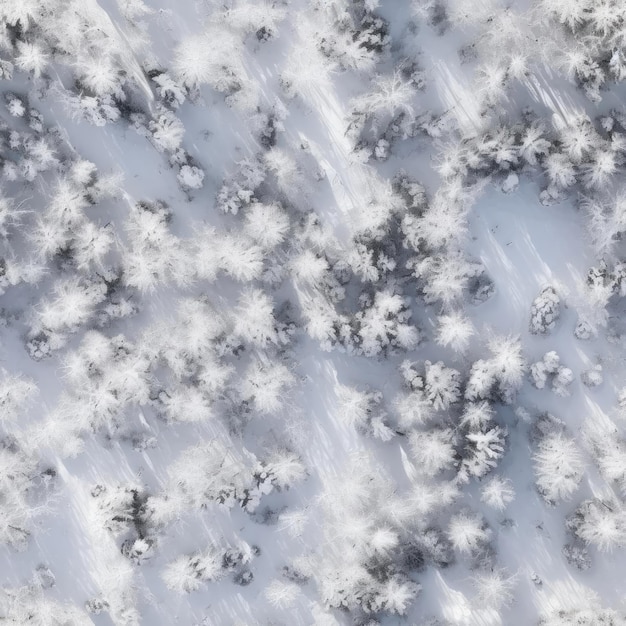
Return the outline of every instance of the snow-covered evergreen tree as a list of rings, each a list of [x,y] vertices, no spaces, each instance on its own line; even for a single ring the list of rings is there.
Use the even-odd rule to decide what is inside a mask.
[[[534,457],[537,488],[546,501],[553,503],[570,498],[578,487],[583,475],[584,465],[580,451],[573,440],[560,433],[556,433],[542,438]]]
[[[554,328],[560,315],[560,299],[553,287],[549,286],[543,289],[537,298],[533,301],[531,309],[530,332],[534,334],[547,334]]]

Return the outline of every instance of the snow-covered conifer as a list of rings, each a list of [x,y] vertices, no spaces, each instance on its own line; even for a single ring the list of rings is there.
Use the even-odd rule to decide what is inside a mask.
[[[337,391],[338,407],[339,415],[340,419],[350,426],[360,430],[366,429],[373,415],[381,409],[378,408],[383,396],[380,392],[365,392],[342,384]]]
[[[446,315],[439,316],[438,321],[438,327],[436,339],[439,344],[445,347],[449,346],[456,352],[463,353],[467,350],[471,337],[475,335],[475,330],[471,321],[467,316],[457,311]]]
[[[39,43],[31,43],[24,41],[17,41],[18,54],[14,59],[15,66],[20,70],[31,73],[36,78],[42,75],[50,60],[50,56],[43,46]]]
[[[164,108],[157,112],[155,119],[151,120],[148,127],[150,131],[152,141],[159,152],[174,152],[180,147],[184,134],[184,127],[181,121],[177,118],[175,114]]]
[[[595,150],[590,160],[583,167],[583,182],[586,187],[593,189],[600,189],[606,186],[617,171],[618,167],[618,158],[616,154],[605,146]]]
[[[530,332],[533,334],[547,334],[554,328],[560,315],[560,299],[553,287],[549,286],[543,289],[537,298],[533,301],[531,309],[530,326]]]
[[[395,400],[395,406],[398,418],[398,425],[404,430],[408,430],[416,426],[421,426],[432,418],[435,414],[435,409],[421,390],[417,390],[410,393],[402,394]]]
[[[583,571],[588,570],[591,566],[591,559],[588,551],[583,542],[576,538],[573,542],[565,544],[563,547],[562,552],[569,564],[577,568],[578,570]]]
[[[493,508],[499,511],[503,511],[507,506],[515,497],[515,493],[510,479],[499,476],[494,476],[486,482],[481,491],[481,500]]]
[[[202,390],[194,386],[185,386],[180,384],[169,390],[161,392],[158,397],[158,406],[162,408],[163,413],[167,420],[175,422],[202,422],[211,419],[214,415],[210,400]]]
[[[245,78],[245,72],[241,64],[242,42],[238,35],[228,28],[213,23],[203,32],[190,36],[179,44],[175,51],[173,69],[176,76],[185,87],[193,90],[205,84],[209,84],[217,90],[223,93],[230,93],[240,88]]]
[[[263,268],[264,250],[247,236],[233,235],[229,234],[221,237],[219,243],[217,243],[219,252],[219,267],[234,279],[240,282],[248,282],[260,278]]]
[[[33,319],[29,337],[29,345],[32,345],[32,356],[39,352],[36,346],[44,335],[48,338],[45,342],[50,342],[51,347],[60,347],[64,341],[64,333],[73,333],[93,316],[96,306],[105,299],[106,285],[102,282],[83,281],[78,278],[73,278],[58,281],[54,284],[53,291],[50,298],[43,301]]]
[[[567,521],[568,526],[577,536],[588,544],[594,545],[602,552],[607,552],[624,545],[626,541],[626,515],[622,507],[618,502],[594,499],[584,501]]]
[[[525,162],[532,166],[536,166],[540,158],[548,153],[550,146],[550,142],[544,138],[545,130],[541,123],[534,122],[525,131],[522,137],[520,147],[520,155]]]
[[[373,602],[372,611],[384,611],[388,613],[399,615],[405,615],[421,589],[421,586],[408,578],[395,575],[381,585],[377,591]]]
[[[482,265],[469,262],[459,254],[447,254],[426,257],[421,260],[412,261],[409,263],[420,283],[424,298],[427,303],[441,302],[446,309],[462,302],[464,294],[469,290],[472,279],[480,275],[483,271]]]
[[[469,512],[463,512],[453,516],[450,520],[448,528],[448,536],[454,548],[462,554],[475,554],[483,548],[488,542],[492,534],[490,529],[480,516]]]
[[[223,554],[215,546],[211,546],[204,551],[178,557],[167,565],[162,574],[163,581],[170,590],[180,593],[189,593],[200,589],[203,583],[216,581],[227,574],[222,568]]]
[[[577,488],[582,478],[584,466],[582,456],[574,440],[560,433],[556,433],[545,437],[539,442],[538,448],[533,458],[536,476],[537,488],[546,501],[553,503],[570,498]]]
[[[410,323],[411,311],[406,298],[389,290],[376,292],[372,305],[362,310],[355,316],[359,326],[358,349],[366,356],[374,356],[390,348],[413,349],[419,341],[419,333],[416,327]]]
[[[518,337],[506,336],[497,336],[489,341],[489,349],[491,353],[491,357],[489,363],[493,369],[491,369],[498,383],[498,393],[505,402],[511,402],[514,395],[521,385],[526,371],[526,363],[523,357],[522,352],[521,344]]]
[[[488,402],[484,401],[478,402],[469,402],[464,407],[460,422],[461,426],[469,428],[471,430],[480,430],[492,421],[494,414],[494,410]]]
[[[449,429],[435,429],[426,431],[413,431],[410,435],[409,439],[413,455],[417,463],[418,469],[423,472],[428,476],[433,476],[446,469],[452,467],[455,461],[455,439],[453,431]]]
[[[465,389],[465,399],[469,401],[474,402],[481,400],[491,400],[496,380],[494,369],[491,362],[481,359],[472,364]]]
[[[182,188],[187,191],[202,188],[205,175],[205,171],[192,163],[187,162],[182,165],[177,175],[177,179]]]
[[[514,598],[513,590],[515,586],[515,578],[511,576],[507,576],[505,571],[501,570],[495,570],[491,571],[482,571],[473,579],[477,594],[477,598],[481,606],[485,606],[498,610],[509,605],[513,602]]]
[[[187,254],[177,237],[171,233],[168,225],[171,214],[165,203],[157,202],[153,203],[139,202],[132,209],[126,226],[131,244],[124,252],[124,279],[126,284],[143,292],[153,291],[159,285],[172,281],[182,285],[187,284],[191,279],[191,274],[187,259]]]
[[[266,249],[272,249],[284,241],[289,229],[289,218],[279,205],[275,204],[252,203],[246,210],[245,219],[246,220],[245,229],[248,235]]]
[[[570,395],[568,387],[574,380],[574,375],[572,370],[560,364],[560,358],[555,351],[551,351],[544,354],[542,360],[531,364],[529,370],[532,383],[537,389],[544,389],[547,383],[551,382],[552,391],[557,395],[561,397],[566,397]]]
[[[305,479],[307,475],[307,471],[306,467],[299,456],[284,447],[273,451],[263,462],[263,468],[269,473],[272,484],[279,490],[288,489],[293,485]]]
[[[182,105],[185,100],[185,95],[183,89],[176,82],[168,72],[161,72],[152,77],[152,79],[157,85],[156,89],[159,96],[165,104],[175,109]]]
[[[239,299],[234,326],[234,332],[243,340],[259,347],[264,347],[278,343],[278,336],[274,314],[274,304],[270,296],[259,289],[245,291]]]
[[[466,444],[457,479],[465,483],[472,477],[481,478],[497,466],[499,459],[503,456],[505,447],[506,430],[498,426],[479,430],[470,430],[465,436]]]
[[[603,368],[601,364],[597,364],[589,369],[582,372],[581,377],[583,384],[590,388],[596,387],[602,384],[603,380]]]
[[[293,606],[301,592],[300,586],[293,582],[273,579],[265,589],[264,593],[269,603],[274,607],[280,610],[288,610]]]
[[[47,484],[55,477],[55,471],[51,469],[42,471],[36,458],[23,449],[15,439],[5,437],[0,442],[0,465],[1,469],[0,488],[0,494],[5,505],[0,512],[0,542],[11,546],[17,549],[25,548],[34,529],[32,526],[33,518],[42,511],[44,504],[45,489],[43,493],[37,483]]]
[[[544,161],[544,165],[549,181],[558,189],[565,189],[573,185],[576,181],[576,173],[574,165],[566,155],[558,152],[556,152],[547,156]]]
[[[241,455],[218,440],[206,442],[187,448],[168,469],[169,480],[163,496],[151,496],[146,503],[146,518],[149,522],[158,524],[169,523],[188,508],[198,509],[212,502],[231,508],[245,497],[247,491],[253,488],[252,460],[247,460]],[[172,506],[167,506],[168,501]]]
[[[460,387],[461,381],[460,373],[455,369],[446,367],[443,362],[438,362],[434,364],[426,360],[425,365],[425,390],[426,396],[436,410],[446,410],[460,399],[461,393]]]
[[[275,413],[286,405],[288,398],[288,391],[294,382],[294,376],[286,366],[280,363],[266,364],[258,360],[250,365],[241,384],[241,391],[243,399],[251,403],[257,411],[263,414]]]
[[[2,377],[0,380],[0,421],[10,423],[16,419],[22,410],[26,408],[33,400],[38,393],[38,388],[34,381],[24,376],[11,375],[6,370],[2,370]]]
[[[84,271],[92,268],[103,269],[105,258],[112,248],[114,243],[114,238],[113,229],[109,226],[100,227],[100,226],[91,222],[85,222],[75,234],[72,240],[71,245],[76,263],[78,269]]]

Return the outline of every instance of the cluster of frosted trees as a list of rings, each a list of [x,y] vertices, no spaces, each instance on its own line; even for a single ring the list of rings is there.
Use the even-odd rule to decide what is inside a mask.
[[[514,409],[520,390],[566,398],[579,380],[591,390],[604,384],[601,363],[575,373],[549,343],[568,302],[558,285],[546,285],[528,304],[528,332],[546,345],[539,354],[525,354],[520,336],[484,334],[475,321],[496,288],[483,265],[464,251],[472,203],[487,184],[513,194],[524,177],[539,180],[539,198],[546,207],[570,197],[580,205],[597,259],[586,278],[572,342],[605,335],[616,344],[622,337],[616,312],[626,294],[623,240],[626,229],[626,200],[613,186],[626,164],[626,116],[617,110],[593,117],[585,112],[556,125],[529,108],[502,107],[507,98],[546,58],[594,103],[625,75],[626,10],[613,1],[538,0],[527,13],[504,7],[468,11],[466,2],[413,1],[410,27],[392,39],[392,10],[375,1],[315,0],[306,10],[305,25],[295,34],[289,3],[216,2],[198,31],[178,42],[168,63],[153,52],[146,22],[155,11],[140,0],[118,2],[114,13],[125,34],[98,4],[55,0],[7,0],[0,5],[0,282],[2,327],[20,336],[26,355],[43,367],[48,360],[63,367],[63,393],[35,424],[29,416],[38,399],[35,381],[4,371],[0,380],[1,542],[18,551],[29,544],[36,518],[53,512],[58,473],[46,458],[80,456],[88,442],[118,443],[140,452],[160,447],[160,429],[205,428],[202,441],[186,447],[169,463],[161,488],[148,488],[140,482],[94,484],[87,495],[95,532],[107,536],[123,585],[104,586],[84,603],[88,613],[108,613],[117,624],[139,624],[133,567],[159,567],[162,581],[172,593],[193,593],[225,579],[243,587],[254,583],[254,565],[265,549],[240,537],[205,539],[193,551],[165,560],[162,547],[171,548],[171,528],[187,518],[224,509],[300,537],[309,522],[306,511],[275,503],[313,474],[287,427],[303,381],[297,355],[312,345],[360,363],[367,359],[394,372],[395,393],[354,382],[337,385],[333,420],[355,430],[368,453],[346,460],[345,477],[325,487],[319,504],[324,541],[306,555],[286,556],[280,575],[260,586],[269,605],[288,613],[302,595],[314,596],[321,610],[350,615],[360,625],[409,612],[420,596],[419,572],[460,563],[471,567],[477,601],[497,612],[513,602],[516,577],[498,566],[494,528],[462,495],[477,484],[481,503],[503,516],[516,494],[501,465],[512,429],[527,417],[536,490],[546,507],[569,502],[563,558],[578,570],[590,568],[594,555],[626,544],[626,441],[615,422],[586,423],[580,437],[569,429],[564,416]],[[329,184],[318,154],[287,130],[291,110],[306,108],[312,81],[339,76],[356,85],[342,123],[351,166],[378,173],[361,195],[358,217],[343,238],[317,209],[315,199]],[[182,201],[210,203],[211,218],[189,224],[179,206],[151,196],[131,197],[120,174],[103,171],[80,154],[46,108],[52,101],[80,123],[137,134],[172,177]],[[463,24],[476,35],[458,54],[475,75],[480,124],[470,132],[446,111],[425,109],[428,80],[415,41],[418,27],[438,37]],[[207,94],[244,120],[252,149],[229,161],[213,181],[186,137],[185,117],[192,108],[205,106]],[[1,592],[0,610],[9,623],[91,624],[85,613],[48,597],[54,573],[42,566],[25,585]],[[249,62],[281,38],[296,41],[278,80],[280,92],[269,104]],[[561,624],[624,623],[622,615],[594,606],[546,616],[541,624]],[[402,168],[402,151],[414,144],[433,151],[437,186]],[[584,497],[581,482],[590,463],[617,494],[610,498]],[[380,460],[385,453],[402,458],[411,483],[399,488]],[[169,316],[157,316],[150,302],[161,297],[175,303]],[[625,413],[626,393],[616,399],[617,415]],[[529,32],[540,45],[528,49]]]

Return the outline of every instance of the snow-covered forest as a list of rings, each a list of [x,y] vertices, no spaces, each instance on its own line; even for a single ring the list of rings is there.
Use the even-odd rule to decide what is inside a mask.
[[[378,626],[625,626],[626,613],[626,4],[623,0],[0,0],[0,624],[20,626]]]

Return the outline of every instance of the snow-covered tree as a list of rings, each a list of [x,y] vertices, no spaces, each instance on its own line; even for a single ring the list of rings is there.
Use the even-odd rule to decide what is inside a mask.
[[[536,476],[537,488],[546,501],[553,503],[570,498],[578,487],[583,475],[584,466],[582,456],[574,440],[560,433],[545,436],[540,442],[537,450],[533,457]]]
[[[586,226],[590,233],[596,253],[600,255],[612,253],[626,230],[626,200],[622,189],[614,195],[606,199],[597,196],[585,198],[580,204],[587,217]]]
[[[262,184],[265,179],[267,174],[265,166],[259,159],[253,158],[248,158],[237,162],[238,170],[225,180],[218,193],[217,200],[219,208],[225,212],[229,212],[236,215],[242,208],[250,204],[255,198],[258,187]]]
[[[495,476],[486,482],[481,491],[481,500],[493,508],[499,511],[503,511],[506,507],[515,497],[515,493],[510,479],[499,476]]]
[[[293,582],[274,579],[265,588],[264,593],[269,603],[274,607],[280,610],[288,610],[293,606],[301,592],[300,586]]]
[[[223,551],[218,550],[216,546],[209,546],[205,551],[178,557],[167,565],[162,574],[163,581],[170,590],[180,593],[188,593],[200,589],[203,583],[216,581],[226,575],[223,566]]]
[[[484,401],[478,402],[470,402],[465,404],[463,411],[461,415],[460,425],[471,430],[479,430],[484,428],[490,423],[494,416],[494,410],[488,402]]]
[[[473,579],[477,594],[477,598],[481,606],[486,606],[498,610],[511,604],[515,598],[513,592],[515,585],[515,577],[511,576],[507,576],[506,572],[502,570],[494,570],[492,571],[482,571]]]
[[[601,364],[596,364],[591,368],[582,372],[581,379],[584,385],[590,388],[596,387],[602,384],[603,380],[603,368]]]
[[[397,137],[405,138],[414,134],[413,122],[415,118],[414,102],[416,93],[415,82],[405,79],[400,71],[395,71],[391,76],[379,75],[375,77],[370,91],[355,98],[351,104],[352,111],[347,131],[346,131],[358,149],[365,150],[379,160],[386,160],[391,141]]]
[[[482,400],[493,400],[494,388],[496,380],[494,369],[492,363],[486,360],[480,359],[472,364],[465,389],[465,399],[471,402],[476,402]]]
[[[531,334],[547,334],[554,328],[560,315],[560,299],[553,287],[549,286],[543,289],[537,298],[533,301],[531,309],[530,330]]]
[[[156,85],[156,90],[159,97],[164,104],[174,109],[176,109],[182,105],[185,100],[185,94],[182,88],[167,71],[162,71],[156,70],[150,73],[151,79]]]
[[[394,576],[383,583],[377,591],[371,608],[372,612],[384,611],[388,613],[399,615],[405,615],[421,589],[421,586],[410,579],[399,576]]]
[[[268,473],[271,481],[275,488],[279,490],[288,489],[293,485],[305,479],[307,475],[307,471],[306,467],[299,456],[285,448],[280,448],[273,451],[263,459],[262,465],[263,469]]]
[[[168,524],[188,509],[198,509],[212,502],[230,508],[241,502],[254,486],[253,471],[253,459],[247,459],[218,440],[208,442],[187,448],[168,469],[169,482],[163,494],[149,497],[146,503],[146,518],[149,523],[159,525]]]
[[[470,340],[476,333],[475,329],[470,319],[462,313],[457,311],[446,315],[439,315],[436,342],[445,347],[449,347],[456,352],[463,354],[467,350]]]
[[[214,417],[214,411],[211,405],[210,399],[199,387],[191,386],[178,385],[170,389],[161,391],[158,396],[156,403],[161,410],[166,420],[173,422],[189,422],[191,423],[207,421]]]
[[[522,159],[531,166],[536,166],[541,158],[548,153],[550,146],[550,142],[545,137],[545,129],[541,122],[534,121],[526,128],[521,139],[519,151]]]
[[[448,530],[448,536],[454,548],[462,554],[477,554],[488,542],[491,536],[491,530],[480,516],[468,512],[465,512],[454,515],[450,520]]]
[[[274,304],[271,297],[259,289],[246,290],[240,297],[237,308],[234,329],[235,334],[243,340],[257,347],[265,347],[278,343],[279,339],[274,314]]]
[[[38,388],[34,381],[24,376],[14,375],[3,369],[0,381],[0,421],[7,425],[15,421],[22,411],[30,405],[39,392]]]
[[[584,543],[580,539],[576,539],[572,542],[568,543],[563,546],[562,552],[569,564],[581,571],[587,571],[591,566],[591,559],[588,551]]]
[[[78,626],[90,626],[93,622],[85,611],[69,603],[56,600],[43,589],[36,585],[27,585],[13,588],[6,587],[0,594],[0,610],[7,624],[14,625],[29,623],[33,626],[66,626],[70,624]]]
[[[419,280],[424,299],[428,303],[441,302],[444,308],[449,308],[462,303],[465,295],[470,289],[473,280],[482,274],[484,270],[481,264],[468,262],[464,257],[458,254],[442,254],[434,256],[428,256],[420,260],[411,261],[409,265]]]
[[[626,538],[626,515],[620,503],[598,499],[584,501],[567,521],[567,525],[577,536],[588,544],[593,545],[603,552],[607,552],[624,545]]]
[[[337,391],[339,417],[343,421],[360,432],[384,440],[390,439],[396,434],[388,427],[386,416],[381,406],[382,394],[378,392],[359,391],[355,388],[342,385]]]
[[[145,503],[148,496],[141,487],[134,485],[123,485],[105,486],[100,484],[91,489],[91,494],[96,500],[99,519],[103,527],[117,537],[123,536],[130,530],[135,530],[141,540],[143,539],[145,522],[144,521]]]
[[[245,229],[248,235],[265,249],[270,250],[283,242],[288,234],[289,228],[289,217],[279,205],[275,204],[264,204],[256,202],[251,204],[246,210],[245,219]]]
[[[42,468],[35,457],[20,446],[18,442],[11,438],[3,438],[0,442],[0,464],[2,469],[0,484],[0,496],[5,504],[0,511],[0,542],[20,550],[25,548],[33,531],[33,518],[45,511],[45,486],[50,484],[56,474],[55,470],[51,468],[46,469]],[[45,485],[43,493],[37,483]]]
[[[260,278],[263,270],[264,250],[246,235],[232,234],[222,235],[218,244],[217,256],[219,268],[225,272],[235,280],[244,283]],[[215,241],[215,237],[211,237],[211,241]]]
[[[175,152],[181,145],[184,134],[184,127],[182,123],[172,111],[163,108],[157,111],[157,115],[149,123],[148,128],[151,134],[151,140],[159,152]]]
[[[428,400],[423,391],[419,389],[410,393],[401,394],[396,400],[395,405],[398,423],[402,429],[407,430],[417,426],[421,426],[435,416],[435,409]]]
[[[255,410],[262,414],[269,414],[277,412],[288,404],[288,391],[294,382],[294,376],[288,367],[278,362],[274,363],[265,363],[260,360],[255,360],[248,368],[241,383],[241,393],[244,400],[251,403]]]
[[[453,431],[450,429],[434,429],[426,431],[414,431],[410,434],[409,439],[413,455],[418,465],[419,470],[423,472],[428,476],[433,476],[446,469],[452,467],[455,461],[455,440]]]
[[[438,362],[434,364],[427,360],[424,365],[425,367],[425,394],[435,410],[446,410],[460,399],[461,393],[460,387],[461,383],[461,377],[459,372],[455,369],[446,367],[443,362]]]
[[[51,297],[42,301],[32,320],[27,342],[27,347],[31,357],[37,360],[49,356],[52,351],[61,347],[65,344],[67,335],[75,332],[92,318],[98,305],[105,300],[107,288],[105,282],[101,280],[82,280],[78,276],[66,279],[60,279],[54,284]]]
[[[372,302],[356,314],[355,319],[358,325],[357,351],[362,353],[366,356],[374,356],[391,348],[412,349],[419,343],[419,333],[416,327],[410,323],[411,311],[406,298],[389,290],[376,292]]]
[[[221,93],[230,94],[242,88],[247,82],[247,76],[242,62],[243,43],[239,35],[223,25],[209,24],[204,31],[190,36],[180,42],[175,51],[173,66],[174,73],[182,85],[193,91],[206,83]]]
[[[498,336],[489,341],[489,349],[491,353],[491,357],[489,361],[494,376],[498,382],[498,393],[505,402],[510,402],[521,385],[526,371],[526,363],[523,357],[521,345],[519,338],[508,336]]]
[[[542,360],[531,364],[529,371],[532,383],[536,388],[541,389],[545,388],[546,384],[550,381],[552,390],[555,394],[561,397],[566,397],[570,395],[568,387],[574,380],[574,375],[571,369],[561,365],[559,356],[555,351],[551,351],[544,354]]]
[[[481,478],[494,468],[504,453],[507,430],[497,426],[493,426],[478,430],[470,430],[465,436],[466,443],[457,479],[465,483],[471,477]]]
[[[173,282],[179,285],[185,285],[191,283],[191,275],[188,256],[179,239],[169,229],[171,213],[164,203],[158,201],[154,203],[140,202],[132,207],[126,226],[129,237],[129,247],[123,252],[124,283],[143,292],[151,292],[161,285]]]
[[[584,440],[587,445],[600,469],[602,475],[609,483],[616,483],[623,494],[626,490],[626,445],[616,425],[606,418],[602,420],[588,420],[585,425],[584,434]]]
[[[186,191],[201,189],[203,185],[203,181],[206,173],[187,156],[186,156],[185,161],[180,168],[177,175],[177,179],[182,189]]]

